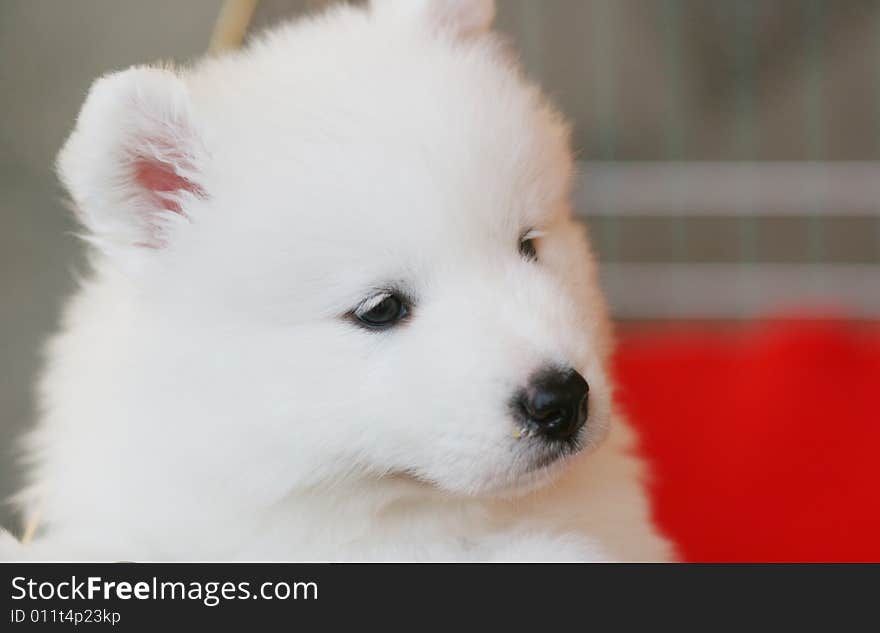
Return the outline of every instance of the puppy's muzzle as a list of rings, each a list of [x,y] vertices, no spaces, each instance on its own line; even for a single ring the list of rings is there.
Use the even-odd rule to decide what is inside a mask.
[[[571,368],[561,369],[553,367],[541,370],[530,379],[528,384],[514,399],[513,406],[516,416],[523,424],[529,433],[551,440],[563,441],[574,438],[586,422],[588,414],[588,401],[589,387],[586,381],[578,372]]]

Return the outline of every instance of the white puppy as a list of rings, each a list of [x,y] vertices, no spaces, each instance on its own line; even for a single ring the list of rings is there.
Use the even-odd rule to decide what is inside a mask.
[[[273,30],[242,52],[205,60],[189,71],[137,67],[97,80],[58,162],[93,251],[92,272],[68,307],[60,333],[51,344],[41,392],[42,416],[27,445],[31,485],[20,495],[26,514],[42,517],[37,541],[26,546],[2,544],[6,558],[169,559],[656,560],[670,557],[670,548],[651,526],[639,462],[630,454],[632,434],[614,412],[608,370],[610,328],[584,231],[571,217],[569,197],[573,166],[565,121],[522,76],[490,25],[495,7],[490,0],[384,0],[365,8],[342,7]]]

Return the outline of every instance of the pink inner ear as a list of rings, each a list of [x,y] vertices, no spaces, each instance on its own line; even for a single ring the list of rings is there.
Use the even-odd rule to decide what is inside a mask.
[[[158,193],[165,193],[185,191],[198,195],[202,195],[201,189],[194,183],[175,172],[172,165],[158,161],[141,158],[136,160],[133,165],[136,182],[147,191]],[[180,214],[182,210],[177,202],[164,196],[159,195],[155,197],[158,204],[169,211]]]

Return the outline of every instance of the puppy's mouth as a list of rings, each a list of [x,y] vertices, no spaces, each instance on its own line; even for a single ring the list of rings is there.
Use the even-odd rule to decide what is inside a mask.
[[[533,433],[512,433],[514,442],[512,459],[505,477],[494,485],[487,487],[486,493],[494,497],[517,497],[542,487],[552,482],[568,465],[569,460],[583,451],[592,447],[593,443],[585,429],[563,440],[549,440]]]
[[[521,448],[517,447],[518,461],[523,464],[523,474],[533,474],[551,468],[559,467],[566,459],[580,453],[586,446],[583,429],[571,437],[558,440],[549,440],[518,429],[512,434],[518,444],[523,443]]]
[[[550,482],[565,469],[570,461],[578,455],[592,452],[603,443],[609,428],[609,420],[603,415],[599,414],[591,416],[590,420],[570,436],[563,438],[550,438],[517,424],[511,434],[512,449],[514,454],[512,471],[516,482],[510,489],[518,491],[529,491]]]
[[[487,482],[475,489],[466,492],[466,496],[515,497],[548,484],[566,468],[568,459],[576,455],[592,443],[583,439],[583,432],[566,440],[550,441],[537,437],[529,437],[524,433],[518,440],[516,449],[505,475],[500,477],[493,482]],[[462,492],[447,488],[441,483],[426,477],[411,468],[386,473],[382,479],[404,486],[414,493],[421,494],[432,491],[439,494],[458,494]]]

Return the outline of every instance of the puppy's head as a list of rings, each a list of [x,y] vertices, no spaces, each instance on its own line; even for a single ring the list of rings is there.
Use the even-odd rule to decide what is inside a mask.
[[[447,491],[469,494],[500,494],[541,481],[569,456],[598,443],[609,420],[610,395],[604,367],[608,343],[605,312],[583,230],[572,220],[568,202],[572,167],[566,124],[518,70],[499,40],[488,30],[494,7],[488,0],[384,0],[364,10],[345,7],[271,32],[241,53],[206,61],[188,72],[138,67],[97,81],[58,163],[90,240],[102,254],[98,269],[123,271],[126,305],[119,352],[126,360],[119,379],[139,434],[206,468],[233,468],[256,489],[276,493],[353,476],[379,477],[404,474]]]

